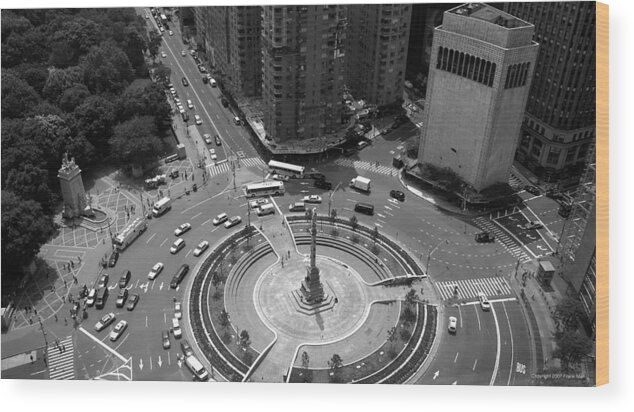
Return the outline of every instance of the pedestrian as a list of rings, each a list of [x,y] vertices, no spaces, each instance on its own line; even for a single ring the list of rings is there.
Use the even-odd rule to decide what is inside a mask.
[[[43,358],[42,358],[46,368],[48,365],[47,366],[47,361],[46,356],[45,354]]]
[[[66,348],[65,349],[65,345],[62,345],[62,352],[65,352]]]
[[[58,346],[59,353],[62,353],[62,348]]]
[[[64,318],[65,327],[66,325],[67,327],[68,322],[67,324],[67,318]]]
[[[34,309],[34,312],[36,316],[37,314],[37,309]]]
[[[64,287],[67,287],[67,284],[64,278],[63,281]]]
[[[78,256],[78,262],[81,263],[81,256]]]
[[[33,356],[34,355],[30,354],[30,359],[32,365],[34,361]]]
[[[56,322],[58,322],[58,318],[57,314],[54,315],[55,321]]]

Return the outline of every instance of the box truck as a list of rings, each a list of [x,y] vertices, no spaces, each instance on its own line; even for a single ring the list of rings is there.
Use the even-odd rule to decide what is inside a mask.
[[[362,191],[369,192],[370,192],[371,186],[371,180],[361,176],[358,176],[350,180],[350,187],[355,188]]]
[[[172,200],[168,197],[164,197],[155,203],[153,207],[152,213],[154,217],[158,217],[162,215],[171,209],[171,204]]]

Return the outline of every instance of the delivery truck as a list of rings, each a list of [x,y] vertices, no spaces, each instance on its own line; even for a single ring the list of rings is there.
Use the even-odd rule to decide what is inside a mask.
[[[162,215],[171,209],[171,204],[172,200],[168,197],[164,197],[155,203],[153,207],[152,213],[154,217],[158,217]]]
[[[358,176],[350,180],[350,187],[369,193],[371,188],[371,180],[367,178],[360,176]]]
[[[115,236],[114,243],[119,250],[123,250],[137,238],[141,234],[147,229],[147,223],[145,217],[138,217],[127,224],[124,228],[119,234]]]

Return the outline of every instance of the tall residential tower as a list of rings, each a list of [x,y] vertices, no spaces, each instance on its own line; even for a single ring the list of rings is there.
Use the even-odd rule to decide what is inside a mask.
[[[538,50],[538,44],[532,41],[534,26],[509,14],[482,3],[470,3],[445,11],[442,25],[434,30],[431,65],[426,97],[426,110],[419,153],[421,163],[452,170],[478,192],[492,185],[508,181]]]

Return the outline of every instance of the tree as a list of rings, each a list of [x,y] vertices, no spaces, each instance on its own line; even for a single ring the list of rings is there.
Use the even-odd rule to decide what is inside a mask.
[[[2,273],[2,281],[6,284],[11,284],[17,281],[22,274],[21,268],[29,264],[39,251],[41,246],[49,239],[54,230],[52,217],[44,214],[41,207],[36,201],[23,199],[10,192],[2,190],[1,195],[1,237],[2,241],[1,248],[3,268]]]
[[[75,66],[62,69],[54,68],[49,71],[49,74],[43,89],[43,95],[51,101],[56,102],[65,90],[75,86],[83,84],[82,75],[83,77],[82,68]]]
[[[110,152],[108,142],[112,136],[115,125],[116,117],[116,111],[115,104],[105,96],[88,96],[74,111],[73,115],[76,121],[77,132],[92,144],[100,155],[106,157]],[[88,93],[87,88],[84,92]]]
[[[149,33],[149,40],[147,43],[147,50],[155,63],[157,57],[160,46],[161,46],[162,38],[157,31],[153,29]]]
[[[103,27],[91,20],[77,16],[63,22],[52,34],[51,43],[53,46],[53,52],[49,61],[51,65],[58,67],[66,67],[76,65],[80,56],[87,54],[92,47],[98,45],[103,39]]]
[[[358,218],[355,216],[357,215],[352,215],[349,220],[350,223],[353,230],[353,231],[357,231],[356,230],[358,226]]]
[[[331,370],[334,370],[339,368],[343,366],[343,361],[341,357],[337,354],[335,353],[328,362],[328,365]]]
[[[411,333],[409,329],[403,328],[402,328],[400,333],[402,341],[408,341],[411,337],[412,334]]]
[[[137,166],[141,166],[155,160],[162,151],[163,142],[156,137],[157,133],[156,127],[152,118],[148,116],[135,117],[127,121],[115,126],[110,142],[110,147],[113,158],[122,164]]]
[[[403,312],[403,321],[408,324],[409,324],[413,323],[416,319],[416,313],[408,306],[406,306]]]
[[[305,350],[302,354],[301,362],[303,371],[302,372],[302,373],[304,377],[304,382],[312,382],[313,378],[312,370],[309,369],[310,359],[309,355]]]
[[[576,330],[580,320],[584,315],[584,310],[580,300],[567,296],[558,303],[553,314],[553,318],[559,330]]]
[[[301,361],[302,366],[304,369],[308,369],[309,368],[310,358],[307,352],[305,351],[303,351]]]
[[[45,65],[37,63],[23,63],[13,68],[12,71],[19,77],[26,82],[40,95],[41,95],[49,74],[48,69]]]
[[[59,104],[60,108],[66,112],[71,112],[73,111],[88,98],[91,94],[84,84],[77,84],[61,92],[59,99]]]
[[[164,91],[161,85],[152,83],[142,89],[129,87],[120,98],[117,107],[116,118],[121,122],[130,119],[135,116],[153,116],[156,128],[160,132],[168,130],[171,124],[171,108],[166,100]]]
[[[4,189],[12,192],[21,198],[27,200],[34,200],[40,205],[45,213],[51,213],[53,208],[52,199],[52,194],[48,186],[48,178],[46,170],[42,168],[29,163],[20,163],[17,168],[11,169],[5,179]]]
[[[250,342],[251,343],[249,334],[247,330],[243,330],[240,332],[239,339],[239,343],[243,348],[247,348],[250,346]]]
[[[377,239],[379,236],[379,231],[378,226],[374,226],[374,228],[372,234],[372,238],[374,242],[375,245],[377,241]]]
[[[415,290],[414,289],[410,289],[405,296],[405,302],[409,305],[414,305],[418,299],[418,297]]]
[[[219,315],[219,317],[220,325],[224,327],[223,328],[228,326],[229,324],[230,316],[228,312],[224,309],[222,309]]]
[[[593,342],[584,334],[578,330],[563,330],[555,333],[555,340],[556,346],[552,356],[561,360],[563,370],[567,370],[571,367],[577,365],[586,356],[590,353],[593,347]]]
[[[25,81],[21,79],[10,71],[3,71],[1,75],[1,115],[3,120],[10,118],[20,118],[25,117],[29,110],[39,102],[41,98],[35,90]]]
[[[218,290],[218,286],[222,283],[222,277],[216,272],[214,272],[212,279],[212,284],[216,290]]]
[[[96,93],[111,92],[118,93],[124,90],[133,79],[133,69],[127,56],[113,41],[107,41],[91,48],[90,52],[80,59],[80,67],[82,68],[84,75],[83,79],[85,84],[91,92]]]

